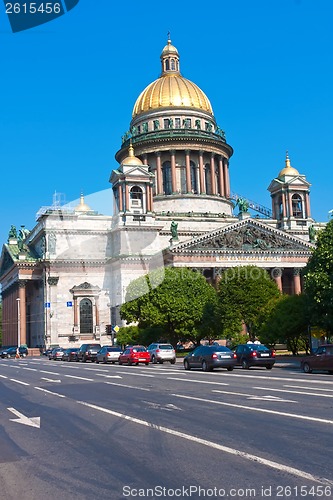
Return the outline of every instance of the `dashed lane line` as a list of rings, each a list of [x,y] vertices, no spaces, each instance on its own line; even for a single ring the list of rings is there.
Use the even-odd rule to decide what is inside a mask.
[[[150,389],[148,388],[137,387],[129,385],[112,382],[106,381],[103,383],[110,385],[119,386],[117,387],[127,388],[144,391],[150,392]]]
[[[39,387],[35,386],[37,387],[33,387],[38,390],[49,394],[52,395],[62,398],[66,398],[66,396],[52,391],[50,391],[46,389]]]
[[[12,379],[12,378],[9,380],[14,382],[25,386],[29,386],[30,384],[16,379]]]
[[[311,392],[299,391],[283,389],[270,388],[258,387],[253,387],[253,389],[270,391],[275,392],[280,392],[284,393],[295,394],[319,397],[333,398],[333,394],[319,394],[315,392]]]
[[[71,375],[66,374],[63,376],[70,378],[82,380],[94,382],[94,379],[83,377]]]
[[[192,379],[186,379],[174,377],[167,377],[167,380],[173,380],[185,382],[192,382],[196,383],[214,385],[219,385],[228,386],[231,384],[227,383],[219,382],[200,380]]]

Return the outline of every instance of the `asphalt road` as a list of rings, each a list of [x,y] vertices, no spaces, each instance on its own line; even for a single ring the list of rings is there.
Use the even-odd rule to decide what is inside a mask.
[[[333,472],[331,462],[333,443],[333,376],[324,374],[305,375],[296,367],[278,365],[270,371],[261,368],[246,370],[237,368],[232,372],[217,370],[212,373],[197,371],[184,371],[180,362],[175,365],[125,366],[52,361],[43,357],[0,361],[0,499],[19,500],[159,498],[271,498],[275,499],[320,498],[333,498]]]

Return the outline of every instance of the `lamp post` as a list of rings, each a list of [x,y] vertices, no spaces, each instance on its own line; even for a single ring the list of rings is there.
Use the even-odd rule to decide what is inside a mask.
[[[21,339],[20,335],[21,319],[20,302],[20,298],[15,299],[17,300],[17,338],[18,348],[20,347]]]

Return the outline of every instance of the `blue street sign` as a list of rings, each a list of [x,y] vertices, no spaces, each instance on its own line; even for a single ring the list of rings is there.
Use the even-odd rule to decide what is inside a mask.
[[[72,307],[72,305],[73,305],[71,301],[67,301],[67,307]]]
[[[51,306],[50,302],[45,302],[45,308],[50,308],[50,304]]]

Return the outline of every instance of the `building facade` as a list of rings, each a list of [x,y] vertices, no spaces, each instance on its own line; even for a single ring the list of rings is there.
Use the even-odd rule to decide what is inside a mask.
[[[7,243],[3,246],[0,267],[3,309],[3,344],[26,344],[30,347],[55,345],[72,346],[93,340],[105,344],[110,342],[107,325],[121,324],[119,309],[125,299],[127,286],[134,279],[152,269],[168,266],[187,267],[200,271],[212,284],[216,284],[222,271],[227,268],[252,264],[266,269],[281,291],[288,293],[300,293],[302,289],[301,269],[305,267],[314,244],[314,231],[319,225],[310,217],[310,183],[291,164],[288,153],[283,167],[268,187],[272,201],[272,208],[268,209],[235,194],[231,194],[229,168],[233,150],[215,119],[210,101],[199,87],[181,75],[179,53],[169,38],[161,54],[161,76],[145,88],[135,103],[129,129],[123,137],[121,147],[116,154],[117,166],[110,174],[113,196],[113,215],[100,215],[86,204],[82,195],[79,205],[72,209],[54,205],[40,212],[33,231],[11,227]]]

